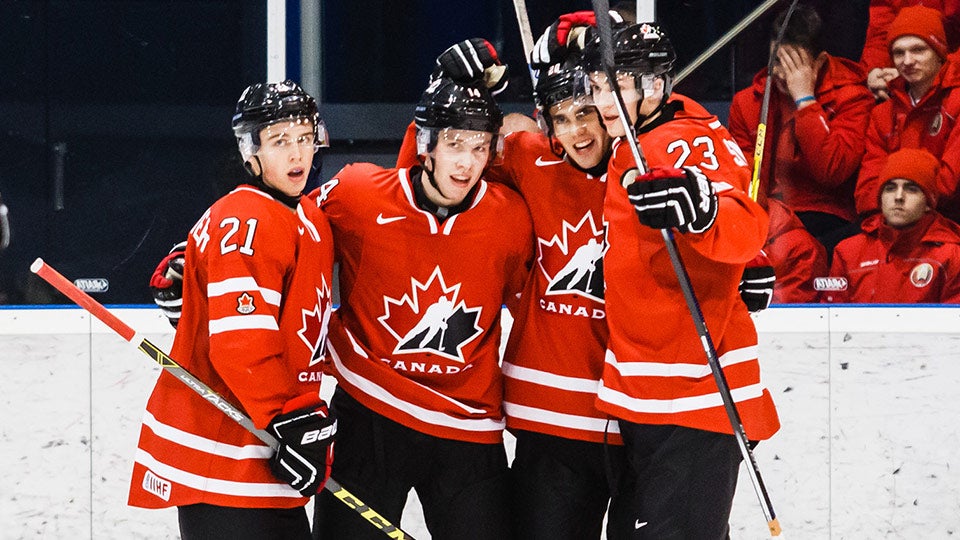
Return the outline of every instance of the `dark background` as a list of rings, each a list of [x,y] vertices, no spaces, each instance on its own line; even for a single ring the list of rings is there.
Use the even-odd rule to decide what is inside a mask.
[[[0,2],[0,193],[9,208],[13,235],[11,246],[0,254],[0,304],[65,303],[27,270],[34,258],[42,257],[69,278],[108,278],[110,289],[94,296],[105,304],[151,303],[147,282],[155,264],[213,201],[244,177],[228,122],[242,88],[265,78],[265,1],[165,0],[98,1],[6,0]],[[502,59],[512,66],[510,88],[499,97],[506,110],[532,112],[531,92],[512,3],[502,0],[459,2],[444,0],[322,1],[323,102],[320,109],[334,141],[315,174],[317,181],[330,177],[345,163],[362,160],[390,165],[437,54],[450,44],[469,37],[487,37],[501,52]],[[725,121],[729,99],[766,63],[767,34],[773,14],[788,5],[785,0],[675,89],[701,101]],[[665,0],[657,3],[658,18],[677,48],[679,70],[759,4],[761,0],[691,1]],[[811,1],[825,21],[828,52],[858,60],[867,22],[868,0]],[[535,39],[560,13],[592,7],[585,1],[526,2]],[[289,39],[287,57],[289,77],[298,79],[296,39]],[[299,25],[299,1],[287,0],[288,22]]]

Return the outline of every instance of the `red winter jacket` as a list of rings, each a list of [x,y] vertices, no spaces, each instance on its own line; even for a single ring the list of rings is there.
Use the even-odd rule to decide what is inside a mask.
[[[905,7],[920,5],[938,10],[944,14],[944,23],[949,49],[955,50],[960,40],[960,0],[871,0],[869,11],[869,25],[860,63],[866,72],[878,67],[892,67],[887,41],[887,29],[900,10]]]
[[[890,82],[890,99],[876,106],[871,113],[866,138],[866,149],[856,187],[856,210],[864,216],[879,210],[879,185],[878,176],[889,154],[901,148],[924,148],[942,160],[937,179],[939,196],[938,209],[944,216],[955,220],[960,218],[960,202],[955,194],[960,172],[960,130],[955,129],[960,107],[960,59],[952,54],[940,71],[931,89],[914,106],[908,93],[905,81],[900,77]]]
[[[848,283],[846,291],[823,292],[823,302],[845,303],[960,303],[960,226],[935,212],[929,212],[913,227],[902,230],[890,228],[884,222],[881,213],[864,220],[862,233],[840,242],[834,252],[830,275],[847,278]]]
[[[778,199],[768,199],[769,232],[764,249],[775,271],[776,279],[772,303],[817,303],[820,295],[813,287],[813,278],[826,275],[827,269],[826,249],[805,228],[797,216]]]
[[[852,222],[855,216],[852,194],[857,170],[864,152],[863,136],[874,99],[864,83],[864,73],[854,62],[841,58],[828,56],[818,78],[815,91],[816,103],[797,111],[790,97],[772,88],[762,169],[760,174],[761,192],[783,200],[794,212],[813,211],[829,213]],[[766,68],[755,76],[752,86],[737,93],[732,100],[729,120],[731,133],[752,163],[766,76]]]

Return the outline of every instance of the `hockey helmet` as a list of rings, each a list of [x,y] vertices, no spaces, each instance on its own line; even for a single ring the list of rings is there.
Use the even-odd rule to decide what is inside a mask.
[[[538,112],[538,122],[545,135],[549,137],[553,135],[554,130],[549,110],[557,104],[571,99],[576,106],[590,102],[588,78],[581,65],[583,57],[579,50],[568,49],[568,54],[563,60],[540,69],[536,73],[536,82],[534,90],[534,97]]]
[[[329,147],[329,137],[324,123],[319,117],[316,101],[298,85],[289,79],[278,83],[257,83],[246,88],[239,99],[232,120],[232,127],[244,160],[256,153],[260,146],[259,133],[265,127],[283,121],[308,121],[313,124],[315,151],[321,147]]]
[[[423,94],[415,109],[414,120],[417,130],[417,154],[428,154],[435,146],[440,132],[446,129],[466,130],[492,133],[491,156],[498,155],[502,145],[502,138],[498,135],[503,121],[503,112],[481,80],[474,84],[459,82],[447,77],[441,76],[433,79]]]
[[[662,77],[665,83],[664,94],[665,98],[670,95],[674,71],[673,67],[676,60],[676,53],[667,34],[656,23],[643,23],[639,24],[617,24],[613,26],[612,41],[614,71],[632,73],[638,77],[638,88],[646,86],[655,77]],[[593,32],[592,37],[588,39],[584,54],[584,63],[588,71],[604,71],[600,41],[598,32]]]

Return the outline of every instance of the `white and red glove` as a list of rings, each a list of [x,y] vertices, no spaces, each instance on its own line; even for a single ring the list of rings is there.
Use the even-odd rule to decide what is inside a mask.
[[[184,257],[186,246],[186,241],[175,245],[160,262],[152,274],[150,281],[150,288],[155,303],[160,309],[174,328],[178,325],[182,309],[182,287],[184,267]]]
[[[547,28],[535,44],[531,53],[530,64],[533,69],[543,69],[562,60],[566,57],[567,46],[579,35],[579,31],[587,27],[596,25],[595,15],[592,10],[584,10],[561,15],[557,20]]]

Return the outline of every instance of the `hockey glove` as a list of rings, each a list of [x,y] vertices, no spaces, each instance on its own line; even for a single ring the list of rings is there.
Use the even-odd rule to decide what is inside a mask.
[[[562,15],[549,27],[545,31],[535,44],[531,53],[530,63],[533,69],[544,69],[551,65],[562,61],[565,57],[568,44],[576,39],[580,32],[588,26],[595,26],[595,16],[593,11],[579,11]]]
[[[495,95],[505,89],[508,83],[507,66],[500,63],[495,47],[486,40],[481,38],[473,38],[452,45],[437,57],[437,65],[440,69],[442,74],[459,83],[472,83],[482,80],[487,88]]]
[[[628,170],[621,179],[627,190],[629,199],[635,210],[641,223],[649,227],[658,229],[675,228],[683,232],[700,233],[707,231],[714,224],[718,211],[718,198],[709,179],[695,168],[687,168],[657,167],[638,177],[636,168]]]
[[[775,273],[765,253],[761,251],[755,258],[748,263],[743,272],[739,286],[739,290],[741,298],[751,313],[759,312],[769,307],[773,296],[775,281]]]
[[[177,327],[180,318],[182,307],[182,286],[184,267],[184,255],[186,247],[185,241],[175,245],[160,262],[151,277],[150,284],[151,291],[154,301],[173,327]]]
[[[271,469],[275,477],[288,483],[304,496],[309,497],[317,493],[329,477],[334,455],[334,441],[337,429],[337,421],[329,412],[325,403],[316,406],[299,409],[277,415],[267,427],[267,431],[277,437],[280,444],[270,463]]]

